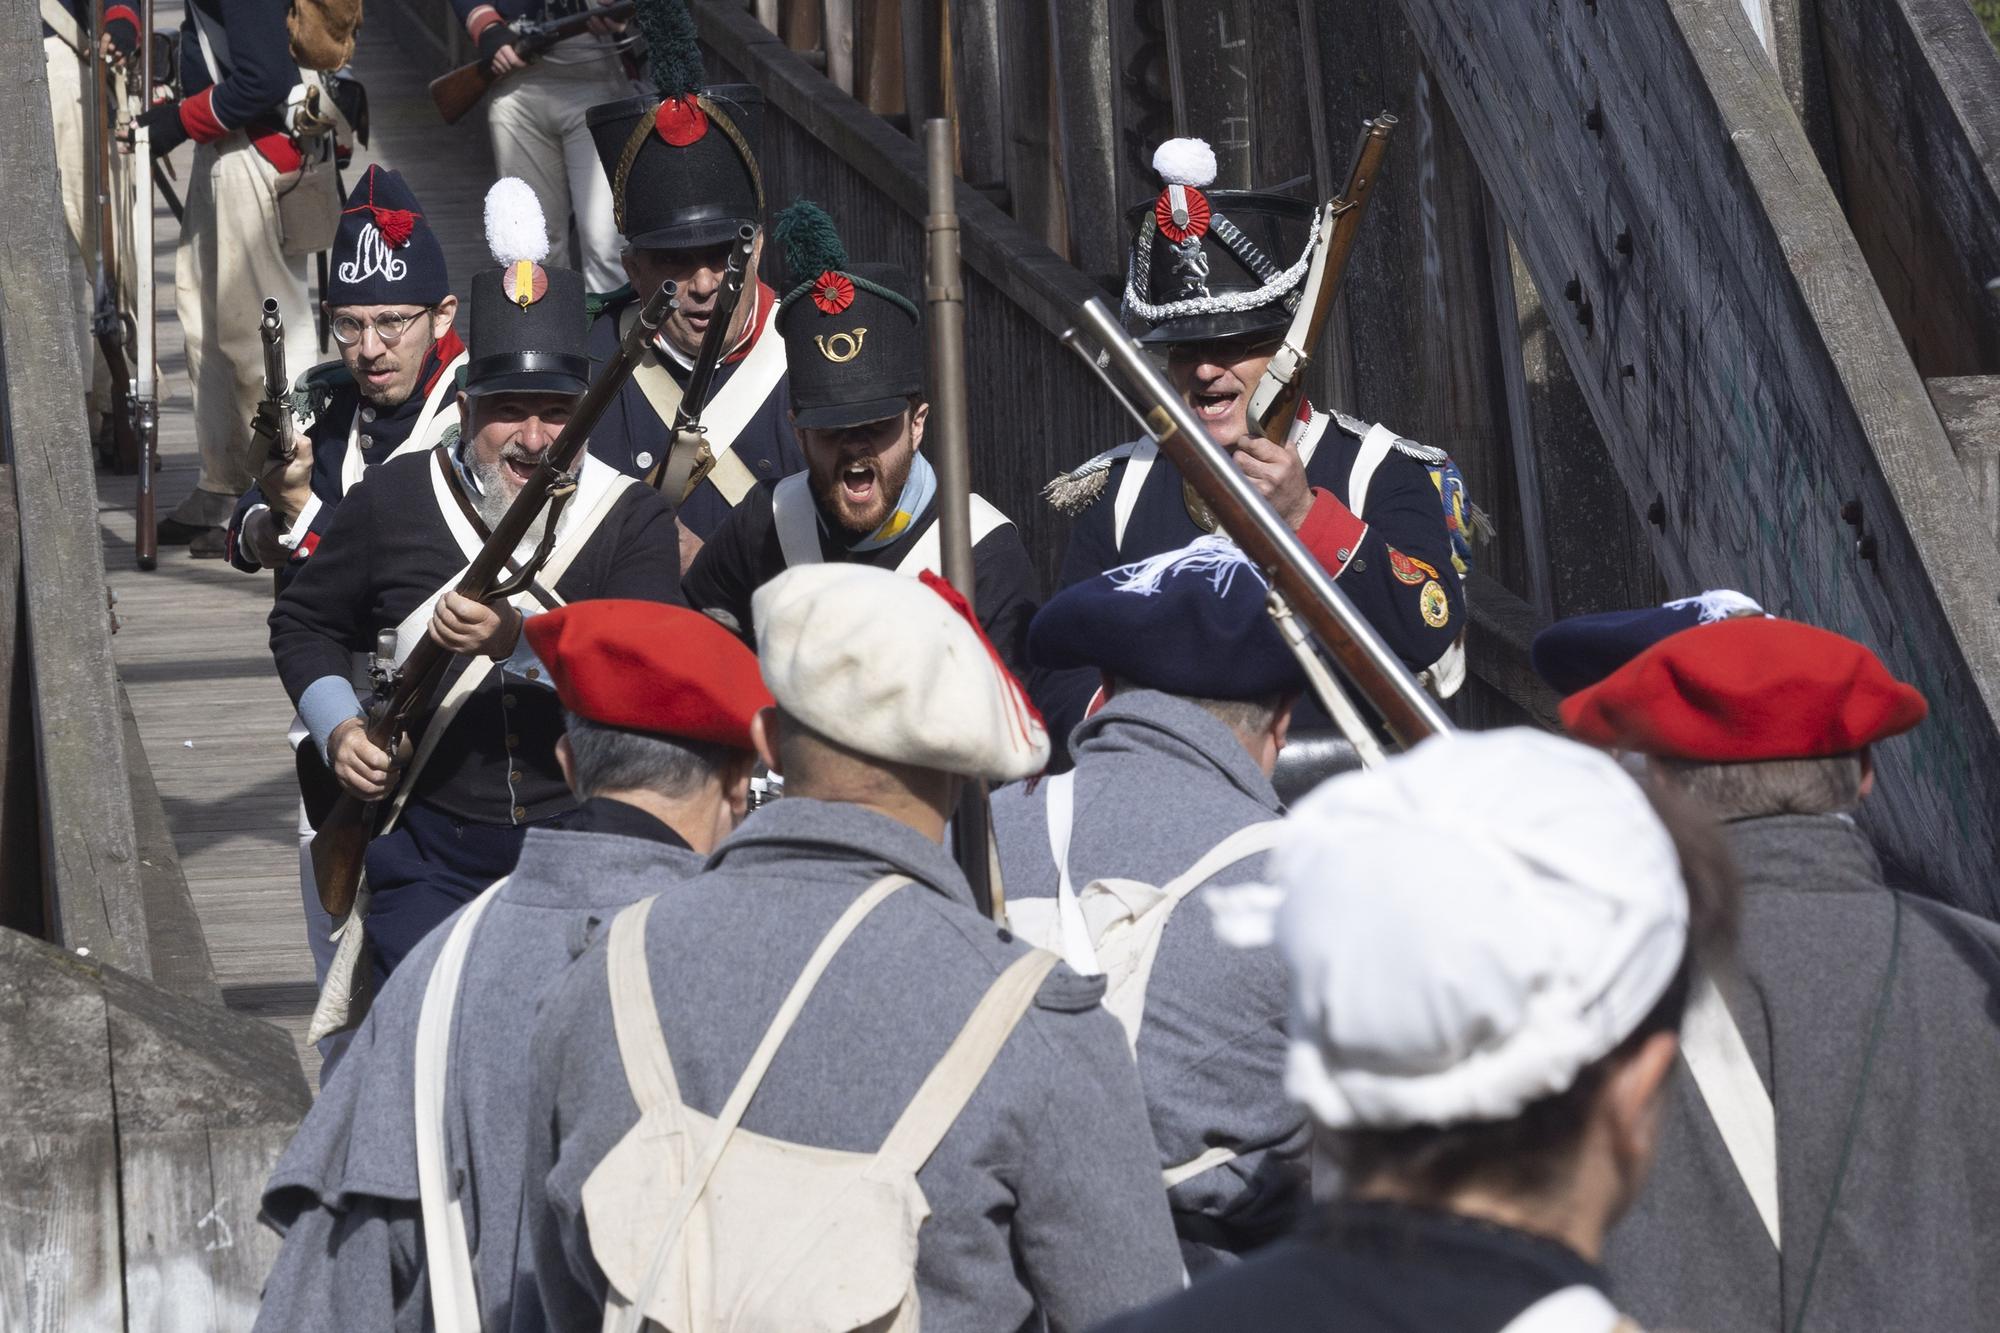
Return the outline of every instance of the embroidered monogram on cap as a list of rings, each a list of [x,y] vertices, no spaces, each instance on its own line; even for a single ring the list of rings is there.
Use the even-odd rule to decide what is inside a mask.
[[[822,355],[829,361],[840,365],[853,360],[860,353],[868,329],[863,326],[850,331],[837,332],[830,335],[816,335],[814,341]]]
[[[342,262],[338,268],[339,281],[355,285],[377,274],[391,282],[403,280],[407,272],[407,264],[393,255],[393,247],[407,242],[409,234],[407,222],[401,242],[392,240],[373,222],[363,224],[357,240],[353,258]]]

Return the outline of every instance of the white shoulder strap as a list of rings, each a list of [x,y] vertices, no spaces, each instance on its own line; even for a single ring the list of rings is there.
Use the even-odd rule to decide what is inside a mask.
[[[1392,451],[1397,437],[1396,433],[1378,422],[1370,427],[1363,438],[1349,476],[1347,506],[1356,517],[1362,517],[1368,490],[1374,474]]]
[[[475,898],[453,926],[435,962],[424,991],[415,1038],[414,1105],[415,1144],[427,1273],[435,1328],[441,1333],[477,1333],[481,1326],[477,1287],[462,1208],[450,1181],[445,1116],[448,1058],[456,1004],[471,936],[505,879]]]
[[[1499,1333],[1610,1333],[1622,1327],[1632,1327],[1600,1290],[1585,1284],[1578,1284],[1557,1290],[1532,1304],[1507,1324]]]
[[[926,570],[936,573],[942,573],[941,540],[941,525],[933,521],[898,563],[895,571],[913,578]],[[977,493],[969,494],[970,542],[975,546],[994,530],[1011,522],[1006,516]]]
[[[1269,820],[1246,825],[1221,840],[1180,875],[1161,888],[1163,893],[1170,901],[1178,901],[1224,869],[1251,856],[1270,851],[1276,844],[1284,824],[1282,820]]]
[[[1158,457],[1158,445],[1148,437],[1137,441],[1128,459],[1114,499],[1114,552],[1121,552],[1128,525],[1149,473]]]
[[[701,421],[717,464],[705,480],[715,486],[732,506],[738,504],[757,480],[733,450],[737,439],[783,378],[787,367],[784,341],[769,321],[746,356],[704,408]]]
[[[87,44],[81,28],[73,15],[57,0],[40,0],[40,12],[43,22],[48,25],[58,38],[73,51],[82,54]]]
[[[1697,976],[1682,1026],[1681,1053],[1773,1245],[1781,1248],[1775,1110],[1742,1035],[1712,979],[1705,974]]]
[[[1069,865],[1069,856],[1074,814],[1074,769],[1047,779],[1045,808],[1051,851],[1058,874],[1056,946],[1061,956],[1076,972],[1094,976],[1102,971],[1075,889]]]
[[[772,497],[774,519],[786,568],[792,568],[819,563],[822,559],[818,533],[818,521],[810,491],[808,473],[797,473],[783,479],[774,487]]]

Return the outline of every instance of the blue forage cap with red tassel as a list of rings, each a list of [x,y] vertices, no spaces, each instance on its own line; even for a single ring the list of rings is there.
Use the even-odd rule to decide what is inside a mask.
[[[646,40],[649,71],[660,96],[631,98],[590,108],[585,119],[612,190],[615,225],[630,245],[643,249],[689,250],[721,245],[733,240],[742,224],[761,225],[764,208],[762,181],[755,155],[764,102],[761,92],[752,85],[706,85],[696,26],[684,0],[638,0],[633,16]]]
[[[331,249],[325,299],[331,306],[431,306],[451,294],[445,256],[417,198],[398,172],[371,165],[348,196]]]

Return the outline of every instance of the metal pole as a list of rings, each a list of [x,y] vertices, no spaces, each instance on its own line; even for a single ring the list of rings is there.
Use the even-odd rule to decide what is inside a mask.
[[[925,123],[928,184],[926,302],[932,353],[930,411],[925,437],[928,453],[938,474],[939,525],[944,576],[971,605],[975,602],[969,514],[970,474],[964,343],[965,318],[955,194],[956,178],[950,121],[935,117]]]

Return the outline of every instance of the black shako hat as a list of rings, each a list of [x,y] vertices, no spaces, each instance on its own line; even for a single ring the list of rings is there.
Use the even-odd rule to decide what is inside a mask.
[[[612,190],[615,224],[630,246],[653,249],[696,249],[731,241],[743,224],[760,225],[764,213],[761,175],[755,157],[765,101],[759,89],[747,84],[703,86],[703,68],[694,25],[683,0],[639,0],[634,15],[647,40],[649,66],[660,98],[629,98],[589,109],[585,119]]]
[[[907,276],[893,264],[849,264],[831,219],[817,205],[801,199],[776,218],[775,237],[785,251],[791,286],[782,299],[776,319],[784,344],[796,427],[833,430],[885,419],[906,409],[909,395],[925,393],[927,350],[919,308],[910,296]]]
[[[372,164],[346,199],[332,246],[324,296],[329,306],[435,305],[451,294],[444,253],[418,202],[399,173]]]
[[[464,392],[472,396],[502,391],[582,395],[591,380],[584,279],[579,271],[543,266],[550,245],[543,213],[531,186],[512,176],[495,183],[487,195],[485,207],[487,241],[499,268],[476,273],[471,281],[468,356]]]
[[[1295,311],[1316,237],[1319,210],[1310,203],[1281,193],[1206,189],[1216,176],[1215,155],[1204,140],[1177,138],[1160,145],[1152,164],[1164,183],[1159,196],[1127,211],[1134,232],[1122,312],[1128,321],[1144,327],[1141,343],[1164,344],[1284,331]]]

